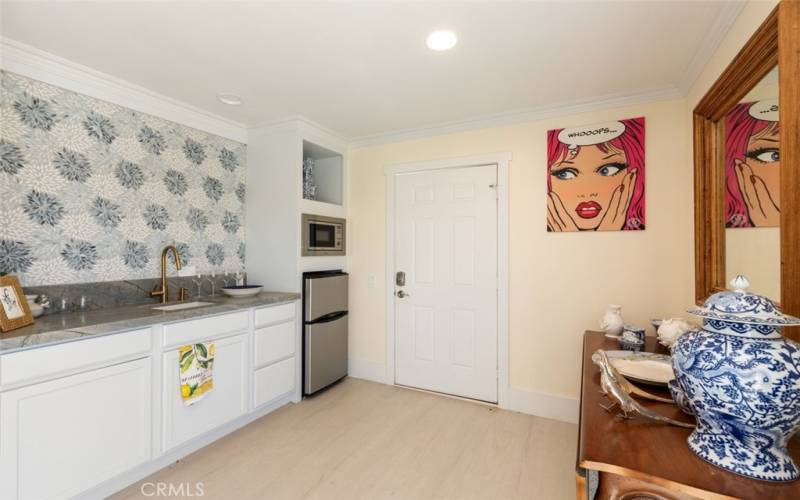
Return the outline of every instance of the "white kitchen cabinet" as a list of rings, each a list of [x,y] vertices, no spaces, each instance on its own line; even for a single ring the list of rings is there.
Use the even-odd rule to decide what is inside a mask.
[[[78,372],[111,365],[115,363],[149,355],[151,348],[151,327],[132,331],[83,340],[79,342],[69,342],[37,349],[24,350],[4,355],[0,364],[0,389],[8,389],[56,378]]]
[[[162,354],[163,447],[163,451],[167,451],[196,437],[223,425],[247,413],[250,373],[248,362],[248,335],[244,334],[217,340],[203,340],[203,342],[216,342],[216,352],[213,368],[214,387],[203,399],[190,406],[185,405],[181,396],[177,347]]]
[[[301,256],[301,213],[340,218],[347,218],[347,144],[339,137],[303,118],[251,128],[248,134],[248,185],[257,186],[258,194],[246,198],[246,212],[252,214],[269,214],[268,218],[261,216],[247,217],[245,221],[247,237],[246,256],[248,280],[253,283],[269,283],[277,289],[298,292],[302,290],[302,272],[307,271],[347,268],[347,256]],[[315,177],[318,190],[319,200],[304,199],[302,185],[303,157],[312,157],[316,159]]]
[[[292,357],[260,369],[255,372],[254,383],[254,399],[256,408],[271,402],[275,400],[281,396],[294,391],[296,382],[295,371],[295,358]]]
[[[162,344],[166,347],[178,346],[201,342],[205,339],[224,336],[230,334],[243,332],[248,329],[250,312],[246,311],[237,312],[166,324],[163,331],[163,340]]]
[[[254,365],[256,369],[293,355],[296,347],[296,325],[294,321],[287,322],[258,329],[254,331]]]
[[[296,313],[296,307],[295,303],[288,303],[269,307],[264,307],[255,310],[254,315],[255,327],[258,328],[268,325],[283,322],[294,320]]]
[[[104,497],[146,476],[224,435],[295,399],[300,375],[296,361],[300,346],[296,320],[297,302],[293,301],[195,318],[0,355],[0,500]],[[178,350],[182,344],[215,341],[214,389],[192,406],[185,406],[180,394]]]
[[[71,497],[151,459],[151,363],[149,357],[89,371],[0,393],[0,496],[3,500],[20,499],[46,499]]]

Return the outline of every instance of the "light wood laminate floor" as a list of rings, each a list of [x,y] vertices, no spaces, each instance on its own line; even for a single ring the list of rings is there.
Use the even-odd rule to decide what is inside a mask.
[[[116,494],[113,499],[145,498],[140,489],[143,483],[167,482],[176,484],[203,481],[204,499],[419,499],[437,498],[494,499],[517,498],[549,500],[575,498],[574,469],[578,426],[503,410],[468,401],[348,378],[330,389],[297,405],[287,405]]]

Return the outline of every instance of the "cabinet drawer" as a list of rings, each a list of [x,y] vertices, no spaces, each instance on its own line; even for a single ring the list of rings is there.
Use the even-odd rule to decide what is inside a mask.
[[[296,340],[295,329],[297,325],[293,321],[262,328],[255,331],[255,367],[257,368],[288,356],[294,354],[295,350]]]
[[[190,406],[185,405],[181,396],[177,348],[164,353],[162,358],[163,362],[163,451],[169,450],[193,438],[223,425],[246,413],[248,408],[248,365],[247,361],[248,349],[247,335],[239,335],[214,341],[216,345],[216,352],[213,367],[214,387],[204,398]]]
[[[151,459],[152,386],[150,358],[127,362],[5,392],[0,395],[0,496],[3,500],[69,498],[146,462]]]
[[[255,408],[270,402],[281,396],[291,392],[295,389],[295,358],[294,357],[279,362],[256,371],[255,376],[254,393],[255,397]]]
[[[273,323],[286,321],[295,317],[295,312],[296,306],[294,302],[280,305],[261,308],[255,311],[255,328]]]
[[[175,346],[188,344],[234,332],[243,331],[248,328],[248,311],[232,313],[164,325],[163,346]]]
[[[151,328],[147,328],[124,333],[113,334],[69,342],[62,344],[27,350],[3,355],[0,364],[0,387],[16,385],[29,381],[38,381],[79,371],[83,369],[107,365],[114,361],[149,352],[151,348]]]

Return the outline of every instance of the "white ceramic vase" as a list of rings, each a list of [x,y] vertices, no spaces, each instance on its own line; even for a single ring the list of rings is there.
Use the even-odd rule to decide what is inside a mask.
[[[602,318],[600,322],[600,327],[606,332],[606,336],[613,337],[619,337],[624,328],[624,321],[621,314],[621,306],[617,305],[609,305],[607,310]]]

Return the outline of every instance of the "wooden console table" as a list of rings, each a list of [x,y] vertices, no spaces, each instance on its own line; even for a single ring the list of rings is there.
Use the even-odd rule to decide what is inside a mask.
[[[577,471],[577,499],[591,500],[591,492],[596,484],[595,499],[705,499],[755,499],[759,500],[800,499],[800,480],[788,483],[775,483],[756,480],[733,474],[709,464],[692,453],[685,441],[692,430],[653,422],[640,418],[628,420],[619,418],[600,407],[601,401],[606,407],[609,403],[600,390],[599,371],[590,358],[597,349],[619,350],[616,340],[604,338],[603,333],[587,331],[584,335]],[[675,405],[641,400],[644,404],[669,417],[691,422]],[[800,439],[795,435],[790,444],[790,451],[796,462],[800,463]],[[649,336],[645,349],[652,352],[667,352]],[[651,392],[666,396],[669,391],[649,388]]]

